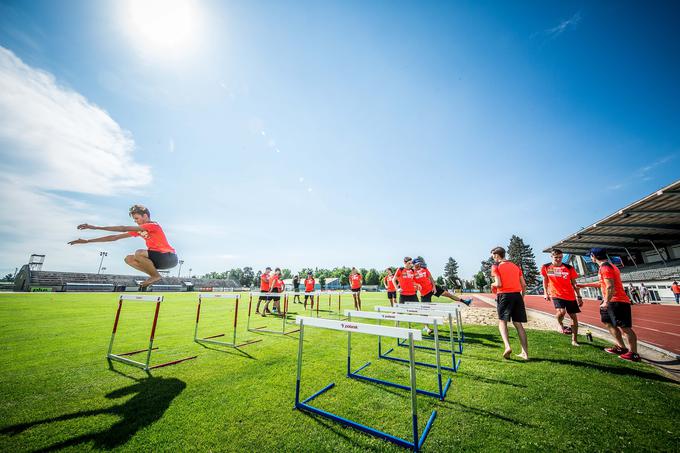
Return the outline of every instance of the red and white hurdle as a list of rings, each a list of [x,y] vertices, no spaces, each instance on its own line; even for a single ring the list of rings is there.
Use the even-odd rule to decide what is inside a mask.
[[[161,302],[163,302],[163,296],[135,295],[120,295],[107,355],[108,361],[117,361],[132,366],[140,368],[146,371],[176,364],[198,357],[194,356],[150,366],[151,354],[153,350],[159,349],[153,346],[154,342]],[[120,316],[124,301],[147,302],[155,303],[155,308],[148,348],[139,350],[115,354],[112,352],[115,338],[117,332]],[[137,354],[146,352],[146,358],[145,362],[140,362],[126,357]]]
[[[237,327],[239,303],[241,298],[239,294],[205,293],[200,293],[199,292],[194,335],[194,342],[199,343],[207,343],[219,345],[236,348],[261,341],[261,339],[250,340],[237,344]],[[202,303],[207,299],[235,300],[235,307],[233,319],[233,324],[232,341],[230,342],[215,340],[215,338],[225,337],[226,333],[212,335],[200,338],[198,334]]]

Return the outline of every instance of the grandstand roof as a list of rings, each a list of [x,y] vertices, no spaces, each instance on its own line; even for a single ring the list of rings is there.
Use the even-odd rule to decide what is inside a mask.
[[[653,249],[652,241],[656,247],[676,244],[680,243],[680,179],[670,185],[655,192],[642,199],[623,208],[603,219],[571,235],[543,251],[548,252],[553,248],[562,249],[565,253],[586,254],[589,249],[595,247],[602,247],[613,251],[638,250],[646,250]]]

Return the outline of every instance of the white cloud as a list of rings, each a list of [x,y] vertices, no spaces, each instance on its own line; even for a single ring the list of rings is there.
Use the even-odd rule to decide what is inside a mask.
[[[119,245],[107,244],[96,247],[71,247],[65,243],[80,236],[75,226],[82,222],[104,223],[102,217],[110,214],[107,208],[94,207],[68,194],[113,195],[130,192],[151,182],[151,169],[134,161],[133,154],[135,145],[130,133],[124,130],[103,110],[73,90],[59,85],[52,74],[28,66],[9,50],[0,46],[0,203],[5,213],[0,220],[0,264],[13,266],[25,263],[31,253],[44,253],[48,255],[48,268],[81,269],[83,264],[97,261],[98,249],[117,249]]]
[[[149,184],[151,180],[150,168],[135,162],[132,157],[134,142],[129,132],[124,130],[101,108],[91,103],[81,95],[73,90],[59,85],[51,74],[28,66],[10,51],[0,46],[0,141],[4,173],[23,174],[27,180],[39,181],[40,189],[69,191],[89,194],[110,195]]]
[[[580,23],[582,19],[581,13],[579,10],[568,19],[563,20],[556,26],[545,30],[541,33],[537,33],[531,36],[543,35],[550,39],[556,38],[562,34],[566,31],[571,28],[575,28]]]

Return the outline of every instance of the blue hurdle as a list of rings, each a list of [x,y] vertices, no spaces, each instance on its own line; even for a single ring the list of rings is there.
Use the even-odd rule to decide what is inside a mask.
[[[295,402],[295,409],[306,411],[326,418],[374,436],[391,442],[414,451],[419,451],[427,438],[437,413],[433,411],[421,435],[419,437],[417,410],[417,395],[414,340],[422,340],[422,334],[419,330],[394,327],[382,326],[319,318],[305,317],[297,317],[296,322],[299,326],[299,337]],[[310,405],[309,402],[334,387],[336,383],[331,383],[304,400],[300,401],[300,394],[304,330],[305,326],[322,328],[347,332],[348,340],[347,373],[349,378],[351,371],[351,333],[369,334],[407,340],[409,344],[410,386],[400,386],[411,391],[411,416],[413,440],[406,440],[401,438]],[[378,379],[366,378],[373,382],[393,384]],[[370,362],[355,371],[356,373],[370,364]]]

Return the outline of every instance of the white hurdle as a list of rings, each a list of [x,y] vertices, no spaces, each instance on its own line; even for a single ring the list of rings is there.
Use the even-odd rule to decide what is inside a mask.
[[[441,365],[439,327],[446,324],[446,319],[438,316],[425,316],[391,313],[371,312],[351,310],[346,310],[345,314],[350,322],[354,318],[368,319],[377,320],[379,325],[384,321],[395,322],[398,328],[400,322],[408,322],[410,327],[412,323],[424,325],[429,324],[435,326],[433,331],[435,346],[435,363],[415,361],[415,364],[437,369],[438,387],[438,393],[426,391],[420,392],[421,393],[436,397],[443,401],[451,384],[451,377],[443,386],[442,369],[456,371],[456,367],[455,354],[452,359],[452,363],[450,367]],[[391,348],[387,351],[383,353],[382,344],[382,338],[378,335],[378,357],[384,359],[407,363],[410,361],[389,355],[395,350]]]
[[[261,341],[261,339],[252,340],[237,344],[236,340],[237,336],[237,325],[239,304],[241,296],[238,294],[232,294],[214,293],[199,293],[196,317],[194,336],[193,341],[199,343],[207,343],[231,347],[236,348]],[[232,341],[230,342],[215,340],[215,338],[224,337],[226,333],[217,334],[199,338],[198,335],[199,323],[202,304],[206,299],[235,300],[235,308],[233,320],[233,326]]]
[[[417,413],[417,398],[416,375],[414,341],[422,339],[422,335],[418,330],[358,323],[320,318],[306,317],[297,317],[296,322],[300,327],[298,351],[296,389],[295,396],[295,408],[315,414],[332,420],[374,436],[387,440],[403,447],[419,451],[423,444],[430,430],[437,413],[433,411],[420,437],[419,435]],[[305,327],[314,327],[347,332],[348,339],[347,364],[347,376],[409,390],[411,394],[411,406],[412,440],[406,440],[310,405],[309,402],[333,387],[335,383],[331,383],[300,402],[300,393],[302,369],[302,361]],[[409,363],[410,387],[391,382],[360,375],[359,371],[370,365],[370,361],[352,373],[351,368],[351,338],[353,333],[373,335],[402,339],[409,342]]]
[[[457,329],[457,337],[460,343],[465,342],[465,337],[462,323],[461,306],[460,304],[443,303],[433,303],[411,302],[407,302],[402,304],[397,304],[398,307],[411,308],[426,310],[450,311],[455,312]],[[460,352],[462,353],[462,343]]]
[[[249,292],[249,301],[247,325],[247,330],[251,332],[263,332],[286,335],[296,332],[300,329],[296,329],[287,331],[288,299],[288,293],[284,292],[279,293],[261,292]],[[265,326],[255,327],[250,327],[252,311],[253,296],[269,298],[265,300],[271,300],[276,297],[283,298],[282,304],[283,310],[278,314],[269,316],[280,316],[282,324],[281,330],[269,329]]]
[[[151,354],[153,350],[159,349],[153,346],[161,302],[163,302],[163,296],[137,295],[120,295],[107,355],[107,360],[120,362],[129,365],[140,368],[148,372],[149,370],[172,365],[196,358],[198,356],[194,356],[150,366]],[[150,302],[155,303],[155,310],[151,330],[148,348],[122,353],[115,354],[112,352],[121,312],[124,301]],[[145,362],[140,362],[124,357],[138,354],[146,351],[146,357]]]

